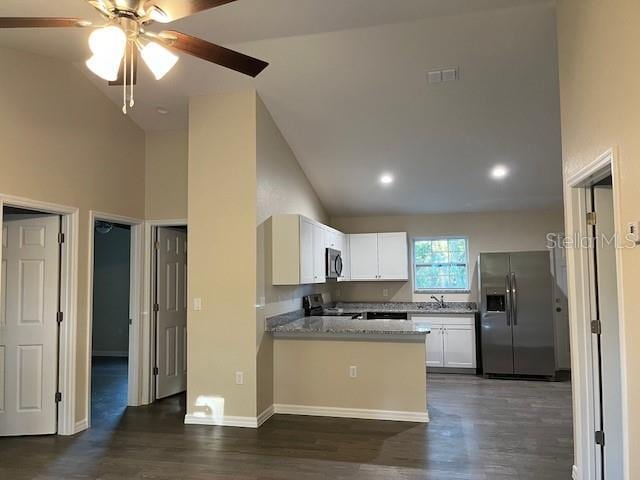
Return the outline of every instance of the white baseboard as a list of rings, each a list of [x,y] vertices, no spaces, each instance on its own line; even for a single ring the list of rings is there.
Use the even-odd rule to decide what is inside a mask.
[[[573,465],[572,470],[572,479],[575,480],[579,480],[580,477],[579,476],[578,469],[576,465]]]
[[[261,413],[258,415],[257,420],[257,427],[259,427],[275,414],[275,406],[271,405]]]
[[[301,415],[331,417],[383,420],[413,422],[418,423],[429,423],[429,418],[428,412],[398,411],[380,410],[360,409],[333,407],[326,407],[298,405],[274,404],[274,413],[279,414]]]
[[[73,433],[74,435],[88,429],[88,422],[87,418],[81,420],[76,422],[74,425]]]
[[[199,425],[224,426],[250,428],[258,428],[258,417],[232,416],[225,416],[222,418],[218,418],[201,416],[190,414],[185,415],[184,423],[190,425]]]
[[[92,353],[92,357],[128,357],[128,351],[99,351],[93,350]]]

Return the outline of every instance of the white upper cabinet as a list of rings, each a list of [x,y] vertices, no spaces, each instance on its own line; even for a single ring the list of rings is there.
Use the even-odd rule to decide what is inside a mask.
[[[326,283],[326,248],[332,248],[340,251],[344,254],[345,247],[348,243],[345,235],[338,231],[311,219],[295,214],[273,215],[270,220],[272,280],[272,285],[296,285],[322,283]]]
[[[314,283],[315,274],[314,273],[315,268],[313,242],[314,230],[314,224],[310,221],[304,218],[300,218],[300,278],[299,283],[304,284],[309,284]]]
[[[407,234],[403,232],[399,233],[378,233],[378,252],[379,278],[386,280],[408,280],[408,257]]]
[[[326,268],[325,263],[326,255],[325,238],[328,234],[323,225],[317,224],[313,224],[312,246],[313,254],[312,252],[313,260],[313,281],[310,283],[325,283],[326,279]]]
[[[408,280],[408,257],[407,236],[405,232],[392,233],[353,234],[349,236],[350,280]]]
[[[326,249],[331,248],[341,252],[343,267],[342,275],[337,281],[362,280],[408,280],[408,253],[406,233],[379,233],[348,235],[311,219],[295,214],[273,215],[265,230],[271,233],[271,245],[272,285],[296,285],[322,283],[326,283]]]
[[[378,280],[378,234],[373,233],[371,234],[355,234],[349,235],[350,247],[350,262],[351,280]]]

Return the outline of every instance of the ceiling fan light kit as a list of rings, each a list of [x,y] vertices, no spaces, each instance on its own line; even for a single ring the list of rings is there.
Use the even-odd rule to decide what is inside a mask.
[[[157,80],[162,79],[175,65],[180,58],[170,50],[177,50],[256,78],[267,67],[268,63],[180,32],[170,31],[155,33],[148,31],[144,28],[154,23],[167,23],[237,0],[86,0],[106,21],[105,25],[94,26],[91,22],[72,18],[0,17],[0,28],[85,27],[96,28],[89,37],[89,45],[92,55],[86,62],[87,68],[102,79],[109,81],[109,85],[123,86],[123,113],[127,114],[127,93],[129,93],[129,108],[134,106],[133,90],[136,82],[138,52]]]

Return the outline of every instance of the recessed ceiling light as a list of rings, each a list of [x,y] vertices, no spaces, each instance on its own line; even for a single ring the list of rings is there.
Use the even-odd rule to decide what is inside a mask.
[[[509,171],[506,166],[500,165],[496,165],[491,171],[491,177],[497,180],[499,180],[503,179],[508,175]]]
[[[392,183],[394,179],[392,175],[390,174],[382,174],[379,180],[381,184],[386,185],[388,185]]]
[[[163,107],[157,107],[157,113],[161,115],[167,115],[169,113],[168,109],[167,109]]]

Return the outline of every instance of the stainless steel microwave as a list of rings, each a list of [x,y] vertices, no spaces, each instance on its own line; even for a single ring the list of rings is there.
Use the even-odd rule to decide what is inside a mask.
[[[340,251],[330,248],[326,248],[326,279],[337,279],[342,276],[343,267],[343,263]]]

